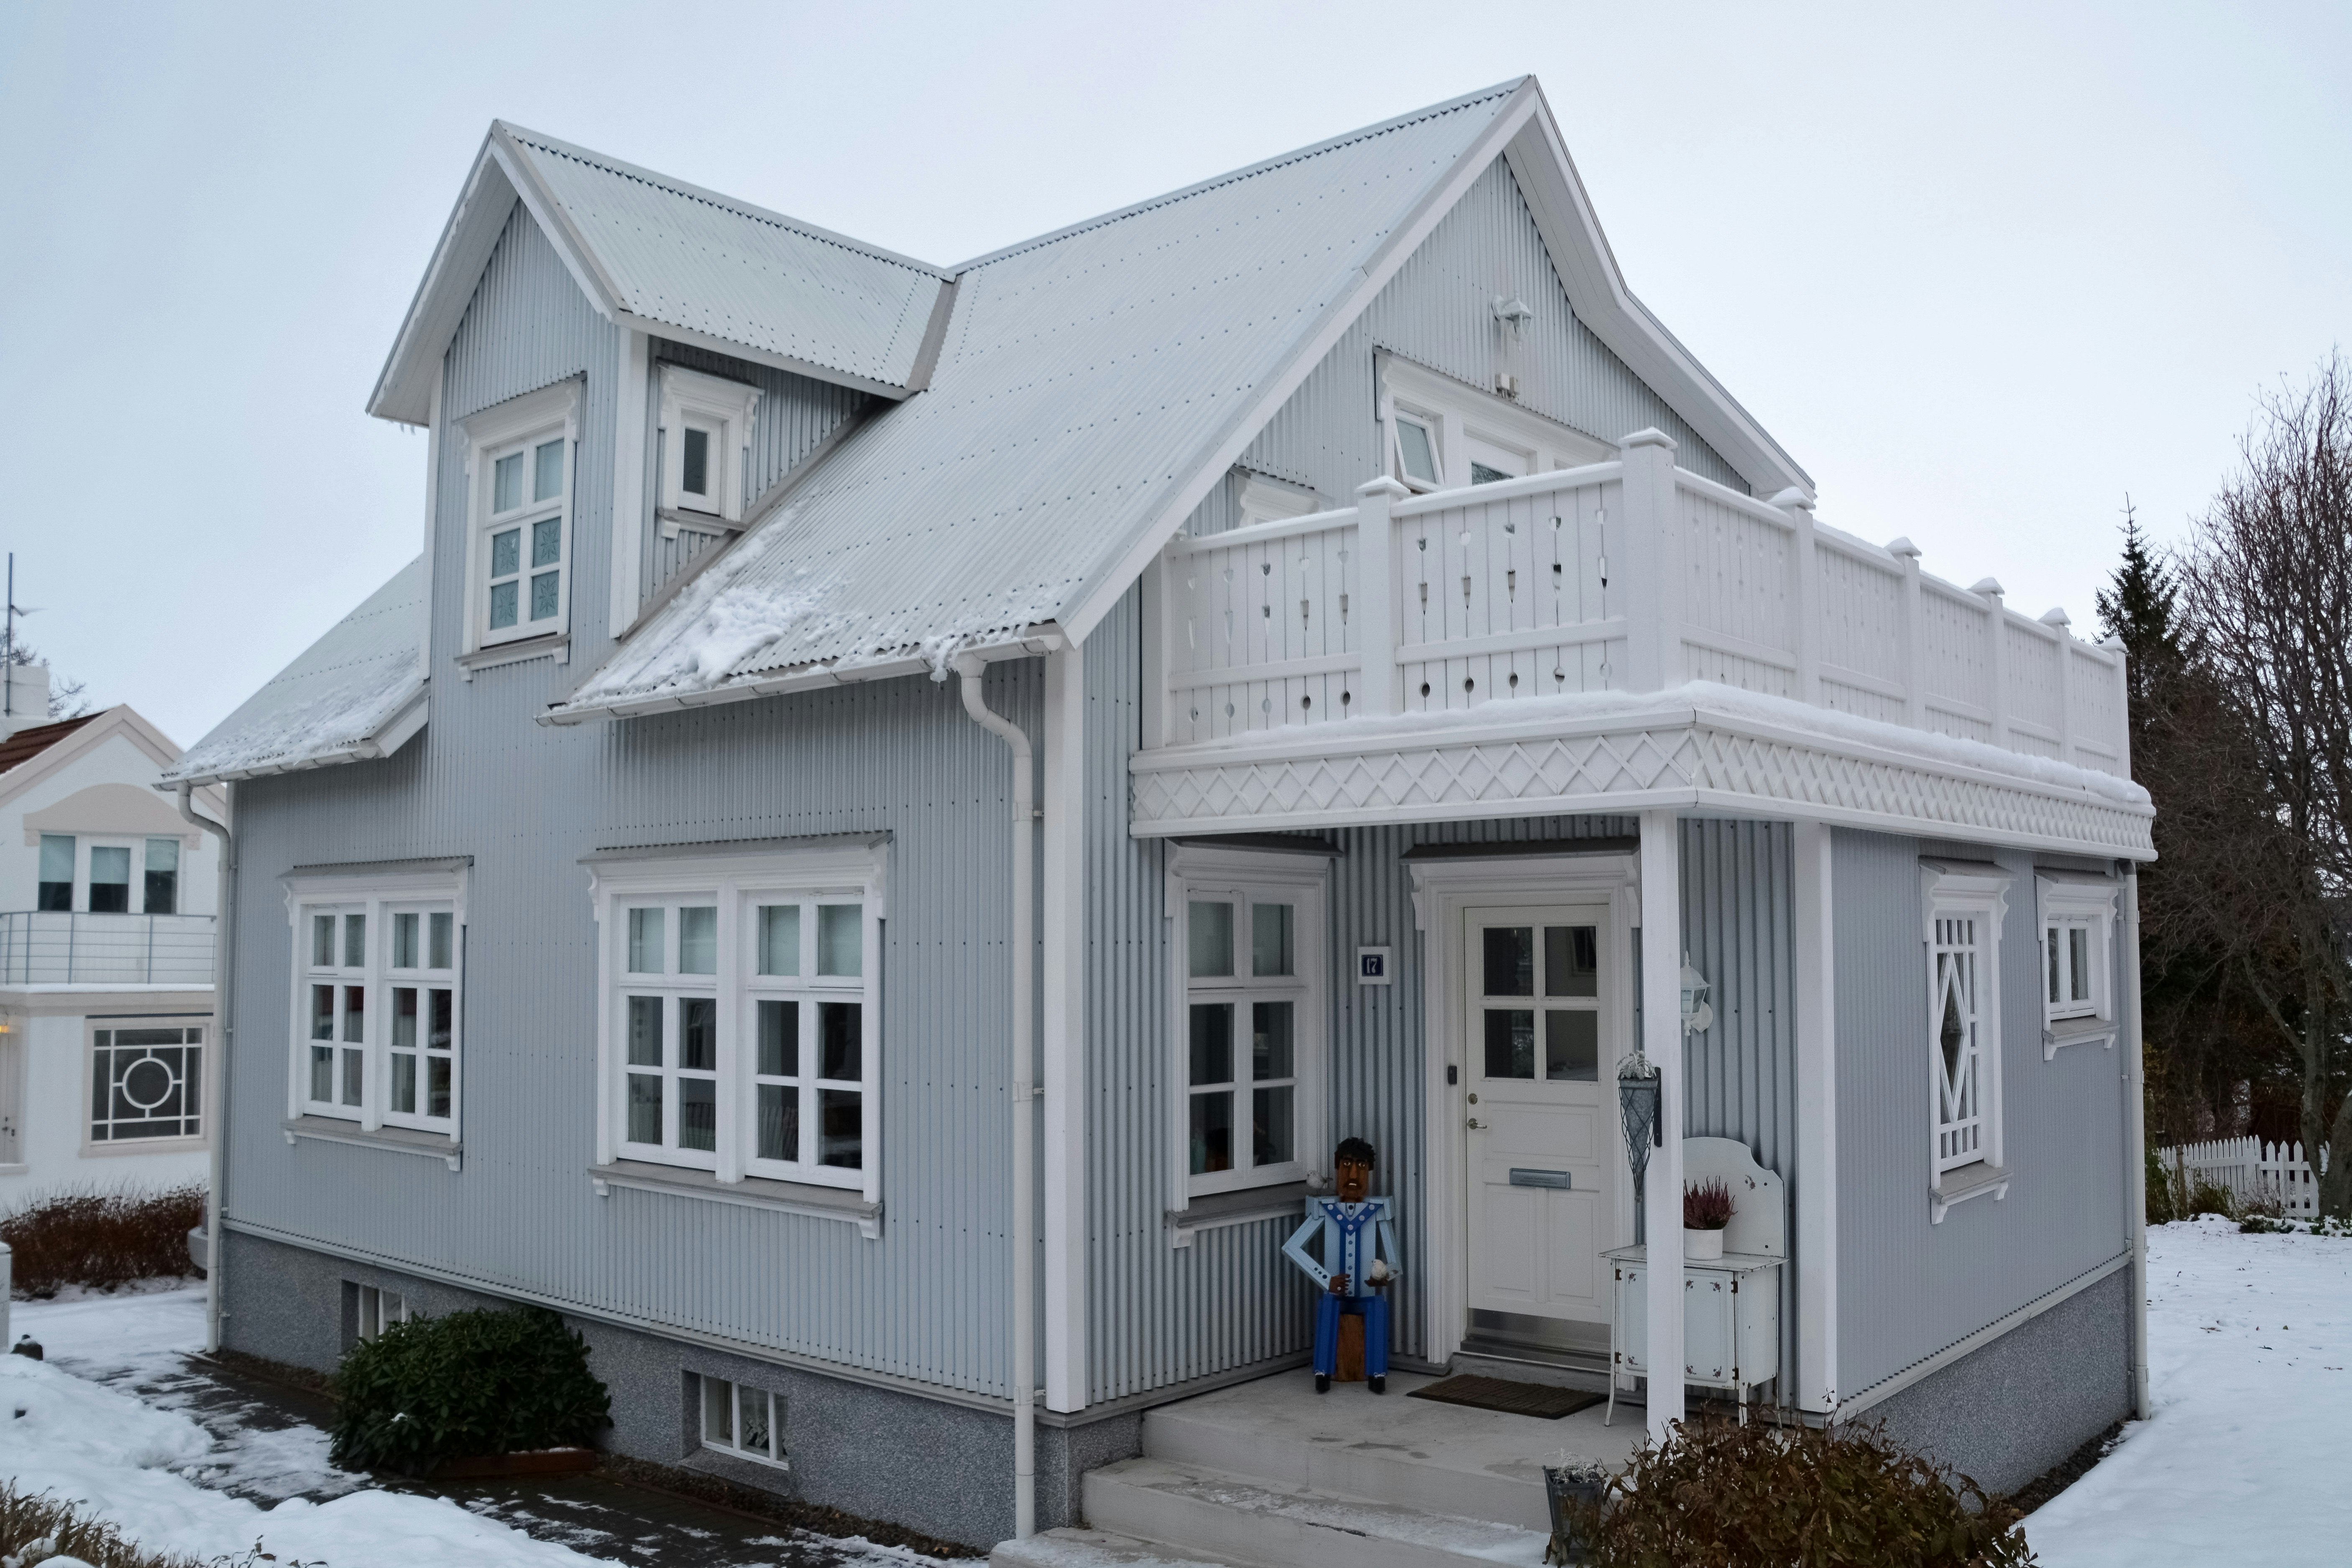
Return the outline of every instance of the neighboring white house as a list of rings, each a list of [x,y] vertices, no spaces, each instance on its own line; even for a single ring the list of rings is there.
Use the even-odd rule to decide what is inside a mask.
[[[0,722],[0,1208],[56,1190],[165,1187],[205,1177],[207,1140],[202,1113],[210,1063],[216,856],[210,836],[188,824],[155,784],[181,749],[128,705],[53,723],[47,720],[47,671],[22,668]],[[221,812],[216,792],[207,792],[202,810]]]

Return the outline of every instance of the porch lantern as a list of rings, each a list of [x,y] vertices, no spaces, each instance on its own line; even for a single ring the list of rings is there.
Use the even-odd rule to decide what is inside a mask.
[[[1679,977],[1679,1010],[1681,1022],[1686,1034],[1705,1033],[1713,1026],[1714,1015],[1707,998],[1711,989],[1711,983],[1691,964],[1686,949]]]

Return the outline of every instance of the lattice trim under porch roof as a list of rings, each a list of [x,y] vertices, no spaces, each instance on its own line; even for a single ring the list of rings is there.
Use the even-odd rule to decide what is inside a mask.
[[[2153,859],[2150,804],[2136,784],[2101,772],[1704,681],[1651,694],[1605,693],[1522,700],[1471,710],[1343,721],[1227,742],[1139,751],[1131,756],[1132,832],[1140,837],[1570,813],[1612,814],[1661,808],[1812,821],[1897,833],[2138,860]]]

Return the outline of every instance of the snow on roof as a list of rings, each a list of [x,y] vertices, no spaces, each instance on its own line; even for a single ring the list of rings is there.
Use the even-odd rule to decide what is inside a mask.
[[[785,669],[942,660],[959,648],[1012,640],[1067,613],[1113,576],[1222,437],[1367,281],[1367,271],[1530,82],[1513,82],[1262,163],[981,258],[961,272],[929,389],[856,429],[812,473],[793,500],[680,593],[550,716],[560,720],[751,692]]]
[[[946,279],[937,268],[520,127],[500,125],[595,269],[618,310],[762,356],[780,356],[896,388],[910,385],[934,301]]]
[[[420,647],[426,611],[427,574],[422,554],[403,568],[186,752],[163,776],[165,783],[210,783],[387,755],[420,727],[425,686]]]

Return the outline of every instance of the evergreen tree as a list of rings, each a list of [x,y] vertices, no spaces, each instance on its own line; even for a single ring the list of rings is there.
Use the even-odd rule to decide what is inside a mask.
[[[2137,527],[2135,506],[2126,497],[2123,551],[2107,586],[2095,592],[2096,608],[2105,636],[2122,642],[2126,653],[2127,690],[2135,777],[2146,784],[2151,770],[2142,767],[2143,749],[2158,742],[2158,721],[2167,705],[2168,689],[2182,674],[2190,659],[2179,626],[2177,584],[2167,563],[2150,548],[2146,533]]]

